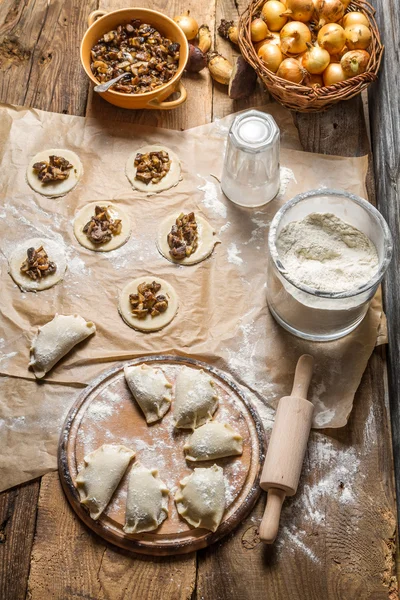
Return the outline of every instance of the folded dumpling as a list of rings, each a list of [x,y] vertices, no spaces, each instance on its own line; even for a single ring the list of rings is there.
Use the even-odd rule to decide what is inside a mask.
[[[87,506],[91,517],[96,520],[108,505],[130,462],[135,455],[134,451],[122,445],[105,444],[84,457],[84,465],[76,478],[76,484],[80,497],[81,503]]]
[[[198,528],[204,528],[213,531],[217,529],[221,521],[225,508],[225,486],[223,472],[222,468],[214,464],[211,468],[196,468],[193,473],[179,482],[179,488],[175,496],[175,500],[178,512],[191,526]]]
[[[190,461],[197,461],[210,460],[242,454],[243,448],[243,440],[241,435],[232,428],[229,424],[213,421],[203,425],[194,431],[185,444],[184,449],[186,455],[186,459]]]
[[[146,419],[146,423],[152,423],[161,419],[170,408],[172,395],[172,384],[168,381],[160,368],[154,368],[142,363],[140,366],[128,366],[124,367],[124,372],[127,383],[132,393],[142,410]]]
[[[169,492],[165,485],[158,476],[158,469],[149,469],[137,462],[132,468],[129,477],[125,524],[123,528],[126,533],[138,533],[150,531],[157,529],[160,525],[168,516],[168,500]]]
[[[176,381],[174,406],[173,410],[176,428],[187,428],[194,429],[198,427],[211,419],[218,406],[218,396],[212,379],[205,371],[184,367],[179,371]]]
[[[64,356],[77,344],[96,332],[96,328],[94,323],[86,320],[77,314],[65,316],[56,314],[54,318],[43,326],[38,328],[38,333],[34,336],[30,350],[31,354],[30,364],[36,377],[41,378]]]

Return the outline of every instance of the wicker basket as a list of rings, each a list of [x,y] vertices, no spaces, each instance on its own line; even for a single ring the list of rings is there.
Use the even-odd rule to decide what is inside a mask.
[[[250,31],[250,26],[254,17],[259,14],[265,0],[253,0],[241,16],[239,24],[239,44],[241,52],[246,61],[251,64],[273,97],[283,105],[289,109],[301,112],[317,112],[328,108],[339,101],[349,99],[357,95],[376,79],[382,56],[383,48],[374,16],[375,12],[371,5],[365,0],[352,0],[346,12],[353,10],[360,11],[369,19],[372,36],[372,40],[368,51],[371,56],[366,73],[362,74],[332,85],[315,89],[299,84],[293,83],[279,77],[267,68],[258,56],[251,40]]]

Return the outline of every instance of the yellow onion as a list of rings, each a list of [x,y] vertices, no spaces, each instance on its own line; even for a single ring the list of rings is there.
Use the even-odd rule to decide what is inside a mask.
[[[322,74],[329,64],[330,62],[330,56],[328,52],[324,49],[318,46],[314,46],[308,43],[308,50],[304,54],[301,59],[301,64],[310,74],[317,75]]]
[[[308,87],[314,88],[314,89],[323,87],[324,83],[323,80],[322,75],[309,74],[305,76],[304,84]]]
[[[347,77],[353,77],[363,73],[367,70],[367,66],[370,59],[370,54],[364,50],[354,50],[346,53],[342,58],[340,64],[343,70]]]
[[[261,47],[266,44],[270,44],[277,45],[280,49],[280,38],[279,33],[274,32],[270,32],[266,39],[259,42],[254,43],[254,46],[257,53]]]
[[[287,16],[296,21],[304,22],[304,23],[308,22],[312,19],[314,12],[314,7],[313,0],[287,0],[287,10],[283,13]]]
[[[186,14],[180,15],[174,17],[174,21],[177,23],[184,33],[186,38],[190,40],[194,39],[197,35],[199,28],[197,21],[192,17],[191,18],[189,10]]]
[[[369,27],[369,21],[367,17],[362,13],[357,11],[353,11],[345,14],[342,20],[342,24],[343,28],[347,28],[353,25],[360,24],[362,24],[368,27]]]
[[[349,5],[351,1],[352,0],[341,0],[341,1],[344,6],[345,11]]]
[[[320,46],[329,52],[329,54],[336,55],[342,50],[346,43],[346,35],[344,30],[339,24],[335,23],[330,23],[325,25],[319,30],[317,39],[319,46]]]
[[[279,47],[272,43],[264,44],[258,51],[258,55],[267,68],[275,73],[278,69],[283,59],[283,56]]]
[[[282,15],[286,9],[285,5],[281,2],[277,0],[268,0],[264,5],[262,9],[261,16],[266,23],[270,31],[279,31],[285,25],[287,21],[287,17]]]
[[[305,71],[297,60],[293,58],[285,58],[280,65],[276,73],[277,76],[281,78],[291,82],[300,84],[303,80],[306,74]]]
[[[280,32],[281,48],[284,54],[298,54],[307,50],[307,43],[311,43],[311,31],[304,23],[296,21],[291,21],[284,26]]]
[[[346,80],[348,78],[344,72],[340,63],[330,63],[323,73],[322,78],[323,76],[324,85],[327,86]]]
[[[340,63],[341,59],[345,53],[346,53],[350,50],[346,47],[348,46],[344,46],[342,50],[338,53],[333,55],[331,55],[331,63]]]
[[[318,0],[317,3],[316,13],[318,20],[318,27],[320,28],[329,23],[334,23],[338,21],[343,17],[345,8],[341,0]]]
[[[372,36],[371,32],[367,26],[360,24],[356,24],[345,29],[346,41],[347,47],[351,50],[361,49],[363,50],[367,49],[371,42]]]
[[[251,39],[254,43],[265,39],[269,32],[268,27],[262,18],[257,18],[252,21],[251,26]]]

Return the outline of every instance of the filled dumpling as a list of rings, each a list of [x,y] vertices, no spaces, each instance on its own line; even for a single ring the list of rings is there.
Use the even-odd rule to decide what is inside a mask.
[[[229,424],[212,421],[203,425],[194,431],[185,444],[184,449],[186,455],[186,459],[190,461],[197,461],[210,460],[242,454],[243,448],[243,440],[241,435],[232,428]]]
[[[158,476],[158,469],[149,469],[138,463],[132,467],[129,478],[125,524],[123,528],[126,533],[140,533],[155,530],[168,517],[168,498],[169,492],[165,485]]]
[[[132,393],[143,412],[147,423],[152,423],[161,419],[170,408],[172,396],[172,384],[169,383],[161,369],[150,367],[145,364],[138,366],[125,366],[124,372],[127,383]]]
[[[218,406],[218,396],[212,379],[205,371],[184,367],[179,372],[176,379],[175,396],[175,400],[173,410],[176,428],[186,428],[195,429],[211,419]]]
[[[214,464],[211,468],[196,468],[193,473],[179,482],[179,488],[175,496],[175,500],[178,512],[191,526],[198,528],[204,528],[213,531],[217,529],[221,521],[225,508],[225,488],[223,472],[222,468]]]
[[[91,516],[94,520],[98,519],[110,501],[112,496],[119,484],[130,462],[135,455],[134,451],[122,445],[104,444],[99,448],[84,457],[84,465],[80,470],[76,479],[76,484],[80,497],[81,503],[87,506]]]

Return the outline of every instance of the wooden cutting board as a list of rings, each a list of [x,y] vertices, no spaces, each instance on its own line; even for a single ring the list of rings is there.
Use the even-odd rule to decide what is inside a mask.
[[[66,495],[73,508],[82,521],[96,533],[109,542],[132,551],[153,555],[180,554],[194,551],[213,543],[234,529],[250,511],[260,493],[259,480],[265,452],[265,435],[261,420],[254,408],[249,404],[239,386],[222,372],[211,366],[191,358],[172,356],[149,356],[127,362],[107,371],[86,388],[68,414],[60,437],[58,463],[61,482]],[[187,464],[183,451],[184,444],[191,432],[187,430],[177,430],[173,428],[172,410],[159,422],[148,426],[125,381],[123,369],[124,364],[137,365],[141,363],[161,367],[167,378],[173,383],[179,370],[185,365],[195,369],[204,369],[213,377],[220,397],[220,403],[213,420],[226,422],[239,431],[244,440],[242,456]],[[129,468],[106,510],[97,521],[91,519],[87,510],[79,501],[79,497],[74,481],[86,455],[105,443],[123,444],[136,451],[136,458],[149,468],[158,468],[160,476],[170,491],[169,506],[169,516],[155,532],[128,535],[123,532]],[[226,484],[226,508],[222,523],[215,533],[202,529],[192,529],[177,513],[173,498],[180,480],[191,473],[193,468],[211,466],[215,463],[223,467]]]

